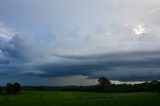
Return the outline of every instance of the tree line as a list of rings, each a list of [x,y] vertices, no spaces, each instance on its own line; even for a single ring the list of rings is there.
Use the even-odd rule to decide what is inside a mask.
[[[23,86],[23,89],[26,90],[43,90],[60,91],[74,91],[91,92],[100,92],[115,93],[119,93],[136,92],[153,92],[160,93],[160,81],[154,80],[155,81],[150,81],[139,84],[121,84],[112,84],[110,80],[108,78],[104,77],[100,77],[98,80],[98,84],[93,86],[67,86],[59,87],[43,86]],[[21,86],[19,83],[9,83],[5,85],[7,86],[5,87],[0,87],[0,93],[13,94],[18,93],[20,92],[22,87]]]
[[[153,92],[160,93],[160,81],[155,80],[153,81],[146,82],[139,84],[112,84],[110,80],[108,78],[104,77],[100,77],[98,81],[98,84],[93,86],[72,86],[56,87],[52,88],[48,87],[35,87],[36,90],[52,90],[73,91],[91,92],[99,92],[106,93],[104,92],[109,93],[120,93],[137,92]]]
[[[105,77],[100,77],[102,78],[99,78],[98,82],[99,82],[95,87],[95,91],[104,92],[155,92],[159,93],[160,91],[160,81],[154,80],[155,81],[150,81],[139,84],[132,84],[134,85],[130,84],[124,84],[126,83],[122,84],[112,84],[110,80]]]
[[[15,94],[20,92],[21,90],[21,85],[20,84],[16,82],[17,83],[7,83],[5,87],[0,87],[0,94],[5,94],[3,93],[8,94]]]
[[[98,84],[93,86],[67,86],[55,87],[47,86],[49,87],[45,86],[34,86],[34,87],[32,86],[22,87],[26,90],[42,90],[59,91],[73,91],[90,92],[100,92],[104,93],[102,92],[113,93],[119,93],[136,92],[155,92],[159,93],[160,91],[160,82],[155,80],[156,81],[143,82],[145,83],[137,84],[124,84],[126,83],[122,84],[112,84],[110,80],[108,78],[104,77],[100,77],[98,80]]]

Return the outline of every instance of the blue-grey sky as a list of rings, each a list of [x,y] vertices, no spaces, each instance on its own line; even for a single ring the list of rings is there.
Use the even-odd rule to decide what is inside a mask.
[[[160,0],[0,0],[0,80],[1,78],[0,84],[2,85],[8,82],[19,82],[25,85],[91,85],[97,83],[97,79],[101,76],[105,76],[113,80],[128,81],[160,80],[160,29],[160,25],[159,21],[160,17]]]

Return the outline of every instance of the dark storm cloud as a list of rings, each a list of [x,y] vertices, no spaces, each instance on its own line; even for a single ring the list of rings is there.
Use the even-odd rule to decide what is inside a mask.
[[[159,37],[160,30],[159,17],[160,5],[160,1],[156,0],[81,0],[77,1],[73,0],[23,0],[24,1],[18,0],[1,0],[0,5],[0,78],[4,81],[9,81],[13,80],[23,82],[30,84],[43,82],[44,84],[50,81],[48,79],[60,77],[68,77],[70,81],[75,80],[77,75],[79,75],[84,78],[77,77],[79,78],[77,80],[81,79],[94,78],[96,79],[101,76],[106,76],[112,79],[128,81],[126,80],[146,80],[159,79],[160,71],[160,35]],[[20,34],[14,35],[18,33],[28,34],[25,36]],[[65,80],[67,79],[63,78],[61,79]]]
[[[142,52],[128,53],[114,54],[93,56],[87,57],[88,56],[82,57],[84,56],[78,56],[78,58],[74,56],[73,57],[69,56],[66,57],[67,59],[71,59],[72,60],[67,63],[59,64],[50,63],[46,64],[41,64],[31,67],[35,70],[40,70],[46,72],[43,74],[37,74],[43,77],[61,77],[66,76],[83,75],[88,76],[91,78],[97,78],[101,76],[105,75],[115,80],[132,80],[132,81],[137,79],[138,80],[150,80],[154,78],[154,76],[156,76],[155,79],[159,79],[160,71],[160,64],[159,51],[154,51],[152,52]],[[66,58],[65,57],[64,55],[63,58]]]
[[[151,57],[159,56],[160,54],[160,49],[159,51],[157,50],[155,51],[140,51],[126,52],[109,53],[98,54],[92,55],[93,54],[87,55],[65,55],[53,54],[53,56],[61,57],[63,58],[78,59],[102,59],[106,58],[108,59],[112,58],[110,59],[117,59],[121,58],[125,59],[126,56],[128,58],[137,57],[135,58],[139,57],[143,58],[144,56]]]
[[[5,56],[21,60],[24,60],[28,58],[28,56],[30,48],[29,43],[25,37],[23,35],[23,37],[19,35],[15,35],[9,42],[5,43],[1,50],[2,50],[2,51]]]
[[[41,52],[45,51],[46,49],[42,47],[42,51],[38,53],[38,51],[36,56],[33,51],[30,49],[34,46],[31,46],[29,42],[24,38],[18,35],[16,35],[8,42],[2,47],[0,57],[1,58],[0,63],[1,64],[0,69],[0,73],[6,75],[20,75],[35,76],[43,78],[48,78],[63,77],[70,76],[83,75],[95,79],[101,76],[106,76],[114,80],[121,80],[125,81],[130,80],[130,81],[137,80],[145,80],[160,79],[160,51],[148,51],[126,52],[122,53],[122,52],[91,55],[68,55],[48,54],[44,54],[44,56],[40,56]],[[62,60],[59,62],[55,62],[57,58]],[[48,58],[43,58],[46,56]],[[33,49],[37,50],[36,48]]]

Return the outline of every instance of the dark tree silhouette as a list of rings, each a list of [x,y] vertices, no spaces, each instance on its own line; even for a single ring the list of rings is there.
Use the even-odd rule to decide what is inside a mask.
[[[99,81],[98,86],[104,88],[111,86],[111,84],[110,80],[105,77],[100,77],[98,81],[98,83]]]
[[[1,86],[0,89],[0,95],[3,91],[3,88]]]
[[[18,83],[14,83],[12,86],[14,93],[16,93],[20,92],[21,88],[21,85]]]
[[[152,89],[152,91],[159,93],[160,91],[160,82],[156,80],[154,82],[153,80],[150,84],[150,88]]]
[[[18,83],[13,83],[15,84],[9,83],[7,83],[6,88],[6,93],[11,94],[20,92],[21,88],[21,85]]]
[[[7,83],[6,88],[6,93],[10,94],[14,92],[13,90],[13,86],[12,83]]]

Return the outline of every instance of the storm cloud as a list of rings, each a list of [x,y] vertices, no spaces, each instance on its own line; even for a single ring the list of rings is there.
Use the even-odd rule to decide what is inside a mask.
[[[96,83],[98,78],[102,76],[105,76],[113,80],[128,81],[137,81],[160,80],[160,37],[159,32],[160,25],[159,21],[160,3],[158,0],[129,0],[83,0],[76,2],[73,0],[64,1],[52,0],[35,0],[34,2],[30,0],[15,0],[13,1],[1,1],[0,6],[0,24],[0,36],[0,77],[2,77],[2,83],[10,81],[19,81],[26,85],[63,85],[67,85],[67,80],[69,85],[92,85]],[[58,80],[62,82],[59,84],[57,82]]]

